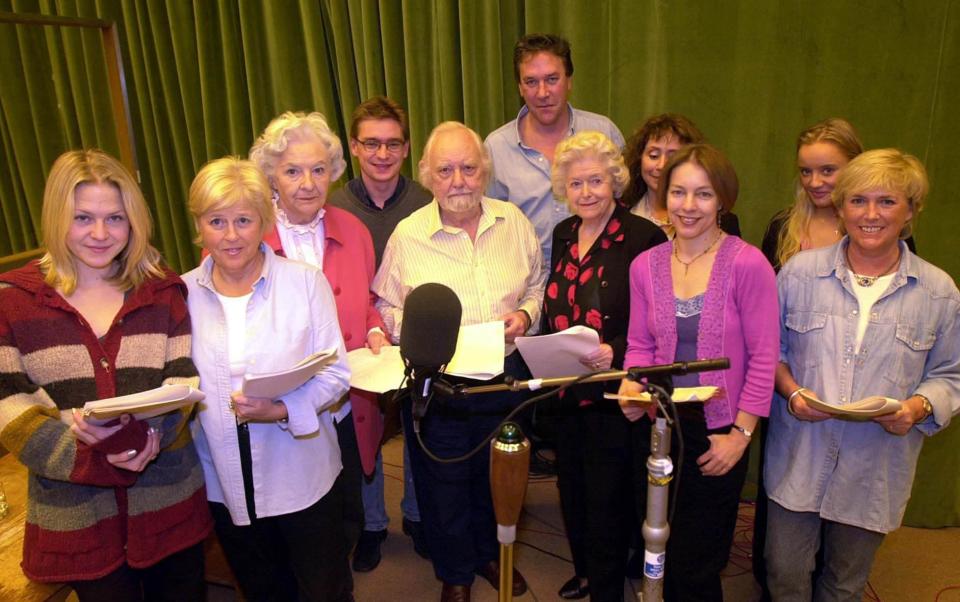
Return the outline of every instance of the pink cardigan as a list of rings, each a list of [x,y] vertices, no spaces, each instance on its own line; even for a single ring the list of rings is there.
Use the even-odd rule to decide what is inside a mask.
[[[779,314],[775,274],[760,251],[735,236],[727,236],[719,248],[709,280],[700,321],[697,345],[697,358],[729,357],[731,365],[726,371],[700,373],[700,384],[720,386],[722,394],[706,403],[704,408],[708,428],[716,428],[733,423],[738,409],[761,417],[768,415],[773,391],[775,367],[779,358]],[[672,242],[667,242],[645,252],[634,259],[630,269],[631,307],[625,367],[670,363],[675,361],[677,342],[674,293],[671,272]]]
[[[324,218],[325,246],[322,270],[333,291],[340,325],[347,351],[362,347],[371,328],[378,327],[387,332],[382,319],[374,306],[375,297],[369,288],[375,273],[375,258],[371,236],[365,225],[350,212],[326,204]],[[350,389],[350,399],[363,469],[366,474],[372,474],[384,427],[376,394]],[[264,242],[280,255],[285,255],[278,233],[275,229],[264,237]]]

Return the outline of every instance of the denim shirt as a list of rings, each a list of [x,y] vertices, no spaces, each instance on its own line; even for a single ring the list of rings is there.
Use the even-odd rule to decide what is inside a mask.
[[[830,419],[818,422],[801,421],[788,414],[785,400],[777,394],[772,405],[764,477],[770,499],[791,511],[816,512],[824,519],[887,534],[900,525],[909,496],[924,435],[931,435],[944,428],[960,407],[960,294],[949,275],[913,254],[901,240],[901,263],[890,285],[872,308],[859,353],[854,352],[859,308],[845,259],[846,237],[833,246],[799,253],[779,273],[781,361],[789,366],[795,380],[827,401],[844,404],[877,394],[903,400],[917,393],[928,397],[935,412],[902,437],[887,433],[877,422]]]
[[[550,161],[540,152],[524,144],[520,137],[519,122],[529,111],[525,104],[516,118],[489,134],[484,143],[491,157],[493,168],[486,196],[516,204],[532,223],[539,241],[543,255],[542,269],[546,275],[551,260],[552,234],[556,225],[571,215],[566,203],[555,200],[552,190]],[[624,147],[624,137],[615,124],[605,116],[577,109],[568,104],[570,136],[582,131],[594,130],[604,134],[619,148]]]
[[[347,392],[350,375],[332,292],[320,269],[277,256],[266,244],[260,244],[265,260],[261,275],[254,283],[246,311],[245,358],[251,374],[286,370],[309,355],[323,349],[337,348],[338,360],[298,388],[281,397],[288,411],[288,422],[249,422],[255,504],[258,517],[285,515],[311,506],[329,491],[341,469],[339,445],[330,412],[325,411]],[[192,356],[200,375],[200,389],[206,394],[192,425],[206,480],[208,500],[226,504],[235,525],[251,524],[246,507],[236,421],[229,404],[232,389],[228,342],[226,317],[212,281],[213,258],[208,255],[198,267],[183,276],[189,291],[187,299],[193,325]]]

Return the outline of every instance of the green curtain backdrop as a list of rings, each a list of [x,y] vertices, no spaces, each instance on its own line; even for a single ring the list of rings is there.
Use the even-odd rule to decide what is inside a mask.
[[[916,155],[927,165],[933,189],[915,233],[920,254],[958,278],[960,257],[953,249],[960,223],[955,195],[960,179],[949,145],[960,139],[960,121],[954,114],[960,93],[960,7],[955,0],[757,0],[684,2],[677,0],[0,0],[0,11],[100,18],[118,22],[142,186],[157,219],[156,243],[174,269],[188,270],[198,258],[185,205],[187,187],[203,162],[228,154],[243,154],[270,119],[284,110],[320,110],[344,138],[352,108],[369,96],[385,93],[407,106],[411,123],[411,170],[432,127],[444,119],[462,120],[484,135],[515,115],[520,103],[512,73],[512,44],[525,31],[553,31],[567,36],[573,44],[575,71],[572,101],[577,107],[608,114],[627,135],[648,115],[665,111],[686,113],[735,162],[743,187],[737,210],[747,240],[757,244],[770,217],[790,201],[795,168],[794,143],[799,130],[827,116],[845,116],[856,125],[867,147],[896,146]],[[44,177],[56,155],[69,148],[94,145],[117,152],[99,38],[80,32],[0,24],[0,256],[36,248],[39,238],[39,214]],[[907,520],[919,525],[960,524],[960,428],[955,427],[927,442]]]

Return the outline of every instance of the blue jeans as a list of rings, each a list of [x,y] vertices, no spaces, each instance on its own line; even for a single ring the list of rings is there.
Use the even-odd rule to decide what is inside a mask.
[[[364,479],[361,491],[363,502],[365,521],[364,529],[368,531],[380,531],[387,528],[389,520],[385,505],[383,464],[382,453],[378,453],[375,471],[371,480]],[[404,438],[403,447],[403,464],[404,484],[403,495],[400,505],[403,517],[411,521],[420,522],[420,517],[413,480],[412,470],[406,438]]]
[[[817,512],[796,512],[789,510],[770,500],[768,508],[767,536],[765,550],[768,586],[772,599],[777,601],[860,602],[876,553],[886,534],[821,519]],[[824,549],[824,568],[814,587],[811,578],[817,549],[822,545]],[[821,543],[821,526],[823,531],[823,540]]]

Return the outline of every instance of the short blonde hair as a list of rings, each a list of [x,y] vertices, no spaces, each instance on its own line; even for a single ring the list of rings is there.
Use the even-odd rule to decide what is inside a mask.
[[[597,159],[611,178],[614,199],[620,199],[630,180],[630,175],[620,150],[608,137],[598,131],[583,131],[560,142],[555,149],[554,161],[551,172],[551,180],[554,197],[561,201],[567,202],[566,191],[567,174],[572,163],[587,158]]]
[[[313,138],[317,139],[328,151],[327,163],[331,173],[331,181],[335,181],[342,175],[346,168],[341,141],[337,135],[333,133],[324,116],[318,112],[292,112],[288,111],[273,119],[267,126],[251,147],[248,157],[263,171],[271,184],[278,159],[287,148],[290,142]]]
[[[841,170],[832,193],[832,200],[838,211],[842,209],[843,204],[848,198],[857,194],[876,189],[902,193],[906,198],[913,212],[913,218],[906,223],[900,234],[901,240],[911,236],[913,223],[923,209],[925,200],[929,190],[929,180],[924,166],[915,156],[906,154],[895,148],[888,148],[867,151],[855,157]]]
[[[128,169],[113,157],[98,149],[68,151],[59,156],[52,166],[45,187],[41,217],[42,239],[46,252],[39,262],[46,283],[70,296],[77,287],[77,273],[75,259],[67,244],[67,239],[76,211],[76,190],[82,184],[106,184],[114,186],[119,192],[130,229],[127,244],[114,261],[118,267],[109,280],[122,291],[136,288],[151,277],[160,277],[164,274],[162,259],[159,253],[150,243],[153,225],[149,209],[139,187]]]
[[[193,180],[189,190],[188,205],[197,233],[194,242],[201,245],[200,226],[200,218],[208,212],[222,210],[242,204],[247,204],[257,213],[261,221],[261,238],[273,229],[275,221],[275,210],[272,202],[270,185],[262,171],[251,161],[235,156],[229,156],[213,160],[204,165]]]
[[[443,134],[455,131],[465,131],[476,147],[480,156],[482,175],[482,186],[485,192],[492,169],[492,162],[489,153],[476,132],[461,122],[447,121],[439,124],[432,130],[425,144],[422,156],[418,164],[418,181],[426,188],[432,191],[432,173],[430,169],[431,154],[437,138]]]

